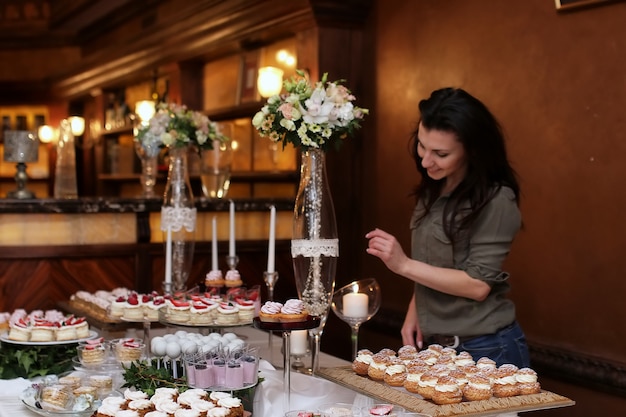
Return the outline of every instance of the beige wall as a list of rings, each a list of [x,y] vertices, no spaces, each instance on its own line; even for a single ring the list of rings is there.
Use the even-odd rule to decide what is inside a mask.
[[[364,219],[363,232],[377,226],[396,234],[408,251],[409,247],[408,221],[414,202],[407,196],[418,179],[407,149],[408,137],[416,123],[418,100],[442,86],[460,86],[483,100],[496,114],[508,135],[510,159],[521,177],[524,229],[515,242],[507,265],[513,288],[511,295],[518,305],[518,316],[531,341],[626,364],[623,346],[626,305],[622,300],[626,292],[624,253],[626,246],[626,194],[624,190],[626,146],[626,1],[557,14],[553,0],[466,0],[389,2],[378,0],[366,31],[375,64],[372,76],[375,94],[365,87],[367,104],[373,107],[372,117],[365,126]],[[403,310],[409,297],[410,283],[387,272],[380,262],[364,255],[363,271],[382,280],[385,299],[386,307]]]

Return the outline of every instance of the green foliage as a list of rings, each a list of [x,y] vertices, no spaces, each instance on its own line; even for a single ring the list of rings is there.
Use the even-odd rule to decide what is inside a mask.
[[[156,368],[153,363],[142,361],[140,362],[132,362],[128,367],[124,365],[124,377],[125,383],[121,386],[129,388],[133,387],[144,392],[149,395],[154,395],[156,388],[163,387],[176,388],[181,392],[187,389],[186,379],[180,378],[174,378],[171,374],[170,370],[166,368]]]
[[[59,374],[71,370],[73,365],[71,360],[76,354],[76,345],[68,345],[34,346],[13,345],[6,343],[2,343],[0,347],[0,379],[11,379],[20,377],[29,379],[39,376],[43,376],[51,374]]]

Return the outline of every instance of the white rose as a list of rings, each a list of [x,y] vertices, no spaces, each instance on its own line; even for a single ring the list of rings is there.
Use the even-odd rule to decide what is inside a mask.
[[[256,113],[252,120],[252,123],[254,127],[258,129],[261,125],[265,119],[265,114],[262,112],[264,111],[260,111]]]

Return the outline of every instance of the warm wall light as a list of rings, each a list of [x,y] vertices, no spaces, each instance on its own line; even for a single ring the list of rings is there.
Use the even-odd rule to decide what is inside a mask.
[[[260,67],[257,82],[257,87],[259,92],[261,96],[267,98],[279,94],[282,89],[282,83],[283,71],[279,68],[267,66],[269,67]]]
[[[55,129],[51,126],[47,125],[43,125],[38,128],[38,132],[37,132],[40,142],[45,143],[50,143],[54,141],[55,135]]]
[[[143,100],[137,102],[135,106],[135,113],[139,118],[142,124],[147,124],[149,120],[153,117],[156,111],[155,102],[151,100]]]
[[[284,49],[280,49],[276,54],[276,60],[281,63],[289,67],[295,67],[296,62],[296,58],[290,53],[286,50]]]
[[[76,116],[72,116],[68,118],[71,127],[71,131],[74,136],[80,136],[84,133],[85,129],[85,121],[83,117]]]

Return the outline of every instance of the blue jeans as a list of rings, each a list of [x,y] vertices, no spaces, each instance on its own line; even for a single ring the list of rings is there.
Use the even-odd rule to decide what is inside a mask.
[[[482,357],[487,357],[495,361],[498,366],[506,363],[513,364],[521,368],[526,367],[530,367],[530,358],[525,336],[516,320],[512,324],[501,329],[497,333],[477,337],[469,340],[459,345],[456,350],[459,352],[466,351],[471,354],[475,362]]]

